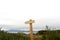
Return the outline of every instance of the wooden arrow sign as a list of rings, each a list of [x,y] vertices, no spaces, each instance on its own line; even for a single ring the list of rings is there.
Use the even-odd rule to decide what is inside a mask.
[[[33,40],[33,34],[32,27],[32,23],[36,22],[35,21],[31,19],[30,20],[25,22],[25,24],[30,24],[30,40]]]

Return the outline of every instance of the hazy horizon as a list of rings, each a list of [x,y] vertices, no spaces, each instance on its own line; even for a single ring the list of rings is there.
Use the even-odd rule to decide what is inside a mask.
[[[60,29],[60,0],[0,0],[0,25],[11,25],[13,26],[4,26],[6,27],[3,26],[2,29],[5,30],[11,29],[15,29],[18,28],[16,29],[23,28],[21,29],[25,28],[29,28],[29,25],[24,23],[26,22],[24,21],[28,21],[30,19],[35,20],[35,23],[33,24],[33,28],[40,29],[38,28],[43,29],[45,29],[46,24],[47,26],[48,24],[49,28],[56,29]],[[0,26],[0,27],[1,27],[2,26]]]

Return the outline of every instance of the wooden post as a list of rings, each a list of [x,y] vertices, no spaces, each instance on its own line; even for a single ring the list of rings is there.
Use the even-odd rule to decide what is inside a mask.
[[[25,22],[25,23],[30,25],[30,40],[33,40],[33,32],[32,27],[32,23],[34,23],[34,20],[30,19],[30,20]]]
[[[46,40],[50,40],[48,38],[48,33],[49,33],[47,24],[46,26]]]

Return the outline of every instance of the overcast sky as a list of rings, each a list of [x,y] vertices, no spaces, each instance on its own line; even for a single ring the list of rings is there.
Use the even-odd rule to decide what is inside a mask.
[[[56,25],[60,26],[59,24],[60,22],[60,0],[0,0],[0,24],[11,25],[15,25],[26,26],[24,27],[29,26],[24,23],[26,20],[32,19],[35,20],[34,26],[36,27],[37,25],[38,27],[41,26],[45,25],[43,26],[47,25],[52,26],[56,26]]]

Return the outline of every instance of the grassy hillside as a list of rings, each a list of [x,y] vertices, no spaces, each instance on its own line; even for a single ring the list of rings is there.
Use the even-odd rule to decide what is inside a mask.
[[[50,31],[42,30],[40,31],[39,31],[35,34],[34,34],[33,38],[34,36],[34,40],[60,40],[60,30],[52,30]],[[0,40],[30,40],[29,34],[19,33],[9,33],[4,31],[0,31]]]
[[[37,31],[39,32],[35,35],[42,35],[42,40],[60,40],[60,30],[48,30],[50,31],[44,30],[40,30],[42,31]]]

